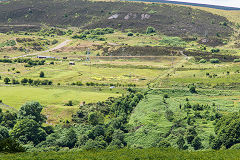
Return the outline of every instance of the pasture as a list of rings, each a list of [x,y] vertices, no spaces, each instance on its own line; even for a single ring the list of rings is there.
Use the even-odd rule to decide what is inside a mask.
[[[32,101],[37,101],[41,103],[44,107],[43,113],[48,117],[48,123],[54,124],[58,123],[63,122],[67,120],[71,121],[71,115],[78,109],[80,104],[84,102],[89,103],[93,103],[106,100],[109,97],[117,97],[121,95],[124,91],[117,89],[112,89],[111,91],[108,89],[103,89],[100,91],[96,88],[87,87],[89,88],[81,87],[56,87],[52,86],[48,87],[21,86],[20,86],[0,86],[0,98],[4,104],[8,105],[18,110],[25,102]],[[73,101],[73,106],[64,106],[69,101]],[[8,109],[6,107],[2,106],[4,109]]]

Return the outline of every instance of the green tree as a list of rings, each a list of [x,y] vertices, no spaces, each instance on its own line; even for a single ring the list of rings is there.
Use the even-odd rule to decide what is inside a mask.
[[[9,133],[7,128],[3,126],[0,126],[0,141],[4,139],[9,138]]]
[[[196,150],[198,150],[202,148],[202,143],[200,138],[199,137],[195,137],[193,141],[192,142],[192,147]]]
[[[38,102],[28,102],[21,106],[21,107],[18,114],[18,118],[21,119],[32,119],[38,123],[41,124],[45,122],[46,120],[46,116],[42,115],[41,112],[43,108],[43,106]]]
[[[88,122],[92,125],[102,124],[104,120],[104,118],[102,114],[97,112],[90,112],[88,116]]]
[[[0,140],[0,152],[16,153],[17,152],[24,152],[25,150],[17,141],[11,138],[7,138],[3,140]]]
[[[16,123],[17,118],[17,114],[13,112],[7,111],[4,113],[2,113],[2,119],[1,117],[2,121],[1,119],[1,125],[6,127],[9,128],[13,128],[13,127]]]
[[[5,84],[9,84],[10,80],[7,76],[5,79],[4,77],[4,82]]]
[[[24,84],[28,83],[28,80],[29,79],[25,78],[21,80],[21,84]]]
[[[176,142],[178,146],[179,149],[184,149],[185,140],[184,140],[183,136],[180,136],[177,140],[177,142]]]
[[[223,146],[227,148],[229,148],[233,145],[239,143],[240,143],[240,117],[239,113],[233,113],[231,114],[223,116],[216,124],[215,129],[216,136],[217,135],[213,143],[213,148],[216,149],[220,149],[222,145]]]
[[[155,28],[151,27],[148,27],[146,31],[146,35],[147,34],[155,33],[155,31],[156,33]]]
[[[63,136],[59,139],[58,138],[57,144],[62,147],[66,147],[73,148],[75,145],[77,141],[77,136],[75,132],[71,127],[69,130],[68,128],[67,132],[66,130]]]
[[[196,87],[194,86],[190,86],[189,91],[192,93],[198,93],[196,91]]]
[[[45,131],[41,128],[40,129],[40,125],[35,121],[31,119],[24,119],[17,121],[17,122],[14,127],[10,132],[10,135],[17,139],[21,142],[25,144],[32,142],[33,142],[34,146],[35,145],[45,140],[47,135]]]
[[[45,75],[43,71],[41,71],[39,76],[40,76],[42,79]]]

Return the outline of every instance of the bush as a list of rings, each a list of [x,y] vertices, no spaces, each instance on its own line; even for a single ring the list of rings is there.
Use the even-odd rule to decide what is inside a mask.
[[[164,94],[163,98],[169,98],[168,94]]]
[[[134,33],[130,32],[126,35],[129,36],[133,36],[133,34]]]
[[[211,49],[212,54],[213,53],[217,53],[220,52],[220,49],[213,49],[215,48]]]
[[[7,76],[5,79],[4,77],[4,82],[5,84],[9,84],[10,80]]]
[[[240,148],[240,143],[238,143],[234,145],[229,149],[235,149],[239,150]]]
[[[146,30],[146,34],[148,34],[155,33],[155,31],[156,33],[155,28],[151,27],[148,27]]]
[[[195,86],[191,86],[189,89],[190,92],[193,93],[198,93],[196,91],[196,87]]]
[[[42,70],[40,73],[40,77],[43,78],[44,76],[44,72]]]
[[[210,62],[213,63],[220,63],[220,60],[218,59],[210,59]]]
[[[54,39],[52,42],[52,45],[54,45],[58,43],[58,40]]]
[[[240,59],[234,59],[235,64],[236,62],[240,62]]]
[[[69,101],[64,105],[67,106],[73,106],[73,102],[71,100]]]
[[[201,63],[205,63],[208,62],[204,59],[202,59],[198,62]]]
[[[192,142],[192,147],[196,150],[198,150],[202,148],[202,143],[200,138],[198,137],[194,138],[194,140]]]

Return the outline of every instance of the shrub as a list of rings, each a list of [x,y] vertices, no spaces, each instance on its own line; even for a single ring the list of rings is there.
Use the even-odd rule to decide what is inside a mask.
[[[58,43],[58,40],[54,39],[52,42],[52,45],[54,45]]]
[[[202,59],[198,62],[201,63],[205,63],[208,62],[204,59]]]
[[[64,105],[67,106],[73,106],[73,102],[71,100],[69,101]]]
[[[196,87],[195,86],[191,86],[189,89],[190,92],[193,93],[198,93],[196,91]]]
[[[146,34],[148,34],[155,33],[155,31],[156,33],[155,28],[151,27],[148,27],[146,30]]]
[[[210,59],[210,62],[213,63],[220,63],[220,60],[218,59]]]
[[[40,77],[43,78],[45,76],[43,71],[40,72]]]
[[[240,62],[240,59],[234,59],[235,64],[236,62]]]
[[[169,98],[168,94],[164,94],[163,98]]]
[[[211,49],[212,54],[213,53],[217,53],[220,52],[220,49],[216,49],[215,48]]]
[[[194,138],[194,140],[192,142],[192,147],[196,150],[198,150],[202,148],[202,143],[200,138],[198,137]]]
[[[126,35],[129,36],[133,36],[133,34],[134,33],[130,32]]]
[[[9,84],[10,80],[7,76],[5,79],[4,77],[4,82],[5,84]]]

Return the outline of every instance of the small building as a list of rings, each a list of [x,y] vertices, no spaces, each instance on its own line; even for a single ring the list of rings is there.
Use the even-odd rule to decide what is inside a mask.
[[[42,59],[55,59],[55,57],[47,56],[37,56],[37,58]]]
[[[75,62],[69,62],[69,65],[75,65]]]

